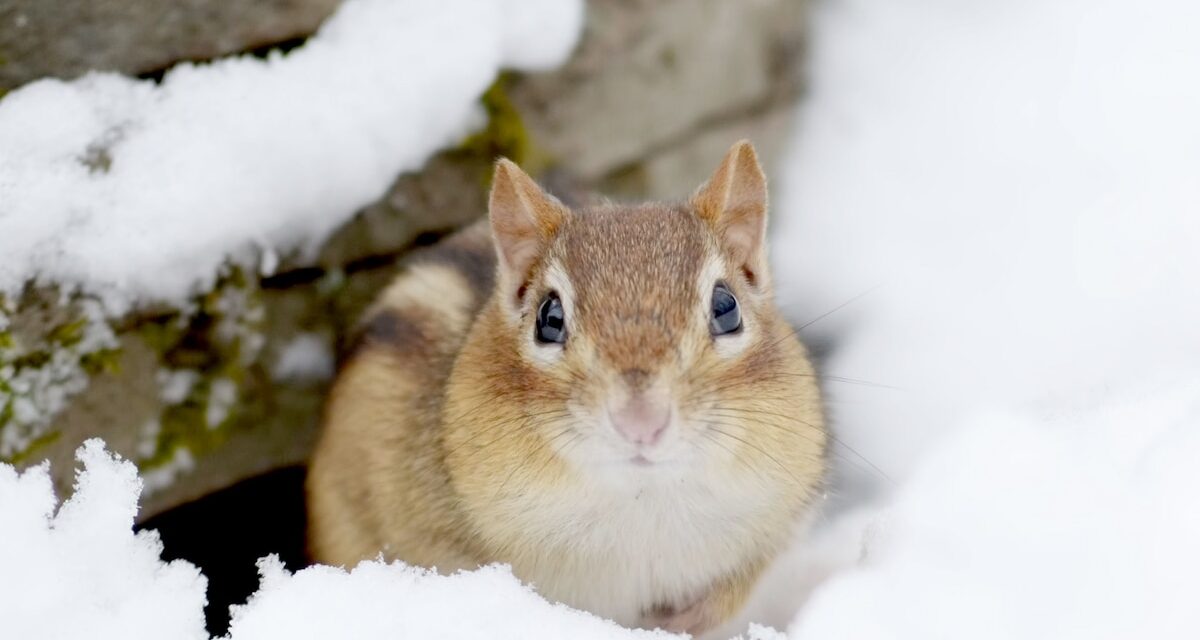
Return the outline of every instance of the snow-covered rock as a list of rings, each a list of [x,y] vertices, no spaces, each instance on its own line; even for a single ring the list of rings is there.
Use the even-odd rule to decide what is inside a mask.
[[[69,82],[43,79],[9,93],[0,103],[0,256],[0,291],[12,295],[32,279],[78,288],[101,297],[113,311],[143,300],[183,303],[197,290],[209,288],[230,256],[252,264],[260,253],[310,252],[357,210],[381,196],[400,172],[418,169],[435,151],[455,143],[483,120],[476,101],[502,68],[545,69],[566,59],[582,25],[582,3],[577,0],[347,0],[302,48],[266,59],[241,57],[175,67],[158,83],[97,72]]]

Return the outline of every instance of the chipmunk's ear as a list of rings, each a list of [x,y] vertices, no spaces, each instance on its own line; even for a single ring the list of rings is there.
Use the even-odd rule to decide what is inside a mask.
[[[766,232],[768,200],[766,179],[750,141],[742,140],[732,146],[719,167],[706,183],[700,187],[690,200],[697,215],[710,224],[717,233],[726,252],[743,270],[753,285],[766,279],[765,236]]]
[[[552,196],[546,193],[524,172],[515,163],[503,158],[496,162],[489,202],[489,216],[499,260],[501,286],[509,287],[513,296],[518,296],[529,276],[534,263],[569,214],[565,206]]]

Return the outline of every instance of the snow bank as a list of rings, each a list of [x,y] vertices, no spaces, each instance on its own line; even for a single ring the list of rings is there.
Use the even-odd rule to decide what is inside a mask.
[[[235,608],[230,630],[230,640],[315,640],[339,637],[370,639],[399,638],[508,639],[514,640],[541,639],[617,640],[639,638],[679,638],[665,632],[630,631],[588,614],[559,605],[552,605],[518,583],[507,568],[495,566],[452,576],[440,576],[400,564],[362,563],[351,572],[331,567],[311,567],[290,576],[277,560],[269,559],[260,562],[263,586],[245,607]]]
[[[903,479],[934,441],[982,409],[1020,409],[1066,401],[1113,383],[1119,387],[1156,371],[1200,362],[1200,214],[1200,119],[1200,38],[1200,4],[1183,0],[1039,0],[948,2],[940,0],[837,0],[818,5],[811,62],[811,92],[802,111],[793,161],[783,172],[777,199],[776,276],[789,314],[803,323],[869,290],[868,294],[803,331],[810,337],[835,336],[840,346],[825,370],[840,438],[898,482]],[[847,474],[862,484],[880,476],[845,450]],[[896,389],[845,382],[844,378],[888,385]]]
[[[160,561],[161,544],[155,532],[132,533],[141,483],[132,464],[107,455],[99,441],[91,440],[78,450],[77,457],[84,469],[78,474],[75,494],[58,509],[46,463],[18,475],[12,466],[0,464],[0,623],[3,637],[26,640],[57,639],[119,640],[207,639],[203,614],[206,580],[195,567],[181,560],[167,564]]]
[[[1200,611],[1193,602],[1200,588],[1200,514],[1194,496],[1200,482],[1200,374],[1181,381],[1142,386],[1100,402],[1096,409],[1069,409],[1035,415],[1000,413],[977,416],[932,449],[877,523],[863,567],[829,580],[805,607],[790,636],[795,640],[922,638],[1120,639],[1197,637],[1200,632]]]
[[[18,475],[12,466],[0,464],[0,613],[5,638],[115,640],[208,638],[204,629],[205,579],[195,567],[183,561],[160,562],[162,547],[156,532],[132,533],[141,485],[134,466],[105,452],[100,440],[89,440],[76,454],[84,469],[78,474],[74,495],[55,513],[56,502],[45,463]],[[548,603],[513,577],[507,568],[495,566],[453,576],[440,576],[397,563],[365,562],[350,572],[318,565],[290,575],[275,558],[265,558],[260,564],[262,587],[247,604],[235,608],[228,638],[235,640],[262,640],[423,638],[547,640],[563,638],[605,640],[680,637],[662,632],[634,631],[566,607]],[[770,640],[769,632],[759,629],[751,640]]]
[[[0,282],[0,292],[14,293],[30,278],[81,287],[102,297],[115,311],[141,298],[179,302],[197,287],[210,284],[220,264],[230,258],[269,265],[277,253],[312,249],[357,210],[380,196],[400,172],[419,168],[434,151],[453,144],[482,119],[476,101],[501,68],[542,69],[561,62],[570,51],[582,23],[580,0],[347,0],[304,47],[267,60],[244,57],[173,68],[160,84],[109,74],[93,74],[72,82],[41,80],[11,93],[0,102]]]
[[[792,638],[1167,638],[1200,636],[1200,618],[1186,598],[1200,587],[1195,492],[1200,486],[1200,287],[1200,182],[1194,178],[1200,157],[1199,5],[1181,0],[1019,0],[1012,2],[920,0],[835,0],[817,6],[808,101],[803,109],[792,164],[782,171],[776,206],[776,276],[789,314],[801,324],[838,308],[803,331],[809,338],[837,344],[824,370],[839,447],[835,501],[845,507],[873,500],[884,505],[881,511],[833,511],[816,549],[854,564],[817,589],[792,629]],[[758,599],[784,601],[820,559],[801,549]]]

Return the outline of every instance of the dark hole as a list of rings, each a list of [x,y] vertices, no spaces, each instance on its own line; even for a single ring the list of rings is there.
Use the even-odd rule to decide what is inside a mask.
[[[290,467],[250,479],[160,514],[141,524],[138,529],[156,529],[159,533],[164,545],[163,560],[184,559],[199,567],[208,578],[206,621],[209,634],[218,637],[227,633],[229,622],[229,605],[243,603],[258,588],[257,559],[273,553],[278,555],[289,570],[296,571],[306,566],[304,481],[305,471],[299,467]]]
[[[446,235],[446,232],[436,231],[426,231],[418,234],[413,241],[413,245],[418,247],[429,246],[433,245]]]

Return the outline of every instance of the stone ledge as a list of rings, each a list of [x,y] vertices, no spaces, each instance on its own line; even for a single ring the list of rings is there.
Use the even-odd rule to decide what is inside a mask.
[[[251,1],[169,0],[0,0],[0,93],[41,77],[72,78],[93,70],[115,71],[132,75],[156,71],[182,60],[205,60],[282,43],[311,34],[338,6],[341,0],[279,0]]]

